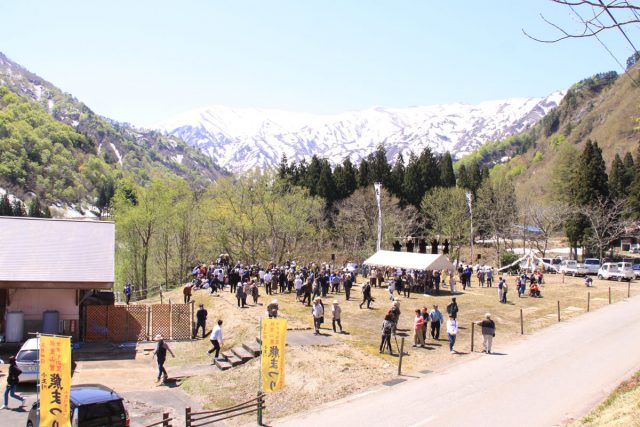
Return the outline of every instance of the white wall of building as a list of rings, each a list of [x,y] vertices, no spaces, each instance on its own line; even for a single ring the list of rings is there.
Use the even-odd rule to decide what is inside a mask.
[[[75,320],[79,319],[79,306],[76,305],[76,290],[72,289],[12,289],[8,291],[9,293],[9,304],[6,311],[23,311],[25,321],[32,320],[42,320],[42,315],[44,311],[51,310],[58,311],[60,315],[60,320]]]

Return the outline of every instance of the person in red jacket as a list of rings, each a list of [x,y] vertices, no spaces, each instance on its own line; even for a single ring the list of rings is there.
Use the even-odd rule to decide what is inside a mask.
[[[423,348],[425,347],[425,343],[424,338],[422,333],[423,327],[425,322],[420,310],[416,309],[415,311],[416,315],[414,322],[414,343],[413,347],[417,347],[419,345]]]

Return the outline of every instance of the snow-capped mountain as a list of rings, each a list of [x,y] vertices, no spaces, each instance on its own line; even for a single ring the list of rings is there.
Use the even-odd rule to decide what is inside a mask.
[[[330,115],[319,115],[262,109],[213,106],[183,113],[155,126],[161,131],[178,137],[208,154],[217,163],[232,171],[245,171],[256,167],[267,168],[275,166],[285,153],[289,160],[300,160],[316,154],[336,164],[348,156],[356,163],[375,149],[378,144],[383,143],[391,160],[399,152],[407,159],[411,151],[418,153],[428,146],[435,152],[451,152],[454,157],[459,157],[472,151],[487,141],[499,139],[521,131],[538,121],[551,109],[558,105],[565,92],[558,91],[545,98],[511,99],[500,101],[489,101],[474,105],[460,103],[397,109],[376,107],[364,111]]]

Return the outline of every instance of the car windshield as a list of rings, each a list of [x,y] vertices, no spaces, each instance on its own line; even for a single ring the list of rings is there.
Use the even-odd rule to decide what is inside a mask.
[[[16,358],[17,363],[18,362],[33,362],[38,360],[39,358],[39,351],[37,350],[24,350],[19,352]]]
[[[107,425],[112,426],[124,426],[126,417],[124,408],[121,399],[93,404],[80,406],[79,415],[79,425],[90,427],[99,427]]]
[[[586,259],[584,263],[588,265],[599,265],[599,261],[595,259]]]

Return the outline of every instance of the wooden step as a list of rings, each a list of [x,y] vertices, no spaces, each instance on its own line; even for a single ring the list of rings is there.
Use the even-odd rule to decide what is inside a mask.
[[[248,343],[241,344],[244,349],[255,357],[259,356],[261,352],[261,346],[257,343],[250,342]]]
[[[236,366],[242,364],[243,360],[242,359],[237,357],[233,352],[229,351],[226,351],[221,353],[222,357],[224,357],[228,362],[232,364],[232,366]]]
[[[232,366],[232,364],[225,360],[220,360],[214,359],[214,365],[220,369],[224,371],[230,369]]]
[[[245,363],[255,357],[252,352],[249,352],[242,347],[235,347],[230,350],[237,356],[237,357],[241,359],[243,363]]]

